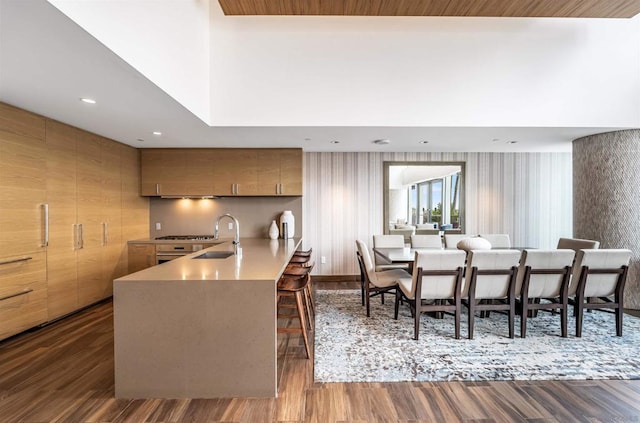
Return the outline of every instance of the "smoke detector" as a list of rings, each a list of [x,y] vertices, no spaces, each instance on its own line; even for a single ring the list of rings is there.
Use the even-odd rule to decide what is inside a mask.
[[[388,139],[377,139],[379,140],[374,140],[373,143],[379,145],[385,145],[390,144],[390,140]]]

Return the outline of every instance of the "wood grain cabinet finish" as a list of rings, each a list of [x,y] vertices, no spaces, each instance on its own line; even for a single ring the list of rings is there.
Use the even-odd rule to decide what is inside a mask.
[[[46,248],[47,234],[45,178],[46,172],[45,119],[34,114],[23,112],[10,106],[0,103],[0,339],[7,337],[47,321]]]
[[[112,280],[127,273],[127,240],[148,237],[148,199],[140,196],[140,158],[137,149],[25,111],[0,103],[0,263],[18,258],[31,257],[22,264],[0,264],[0,297],[10,296],[7,300],[0,300],[0,339],[65,315],[112,295]],[[11,296],[16,290],[32,290],[27,293]]]
[[[141,153],[141,193],[146,196],[205,196],[209,195],[226,196],[302,196],[302,149],[143,149]]]
[[[130,244],[128,247],[128,273],[132,273],[154,266],[156,263],[156,249],[155,244]]]

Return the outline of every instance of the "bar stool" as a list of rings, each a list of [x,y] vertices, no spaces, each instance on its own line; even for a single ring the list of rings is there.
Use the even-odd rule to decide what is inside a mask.
[[[311,247],[308,251],[298,250],[294,252],[294,256],[301,257],[310,257],[312,253],[312,249]]]
[[[300,275],[283,275],[278,282],[277,289],[277,317],[282,318],[291,319],[297,317],[301,327],[278,327],[277,333],[302,333],[307,358],[310,358],[310,349],[308,335],[307,325],[309,325],[309,330],[312,330],[312,322],[309,305],[307,304],[306,289],[309,283],[311,267],[298,267]],[[293,297],[295,300],[295,305],[290,305],[282,302],[283,297]],[[296,314],[284,314],[280,311],[285,308],[290,308],[295,310]]]
[[[290,260],[288,265],[283,274],[286,275],[299,276],[301,271],[294,268],[299,267],[307,267],[314,268],[315,263],[311,261],[312,248],[307,251],[296,251]],[[305,289],[305,296],[309,305],[309,309],[315,316],[315,307],[313,298],[312,282],[310,278]],[[299,253],[302,255],[295,255]]]

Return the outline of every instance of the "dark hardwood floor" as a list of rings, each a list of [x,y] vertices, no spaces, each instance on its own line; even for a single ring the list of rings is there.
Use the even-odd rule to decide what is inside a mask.
[[[0,423],[37,422],[247,422],[255,423],[284,422],[344,423],[385,422],[640,422],[640,380],[559,381],[466,383],[344,383],[318,384],[313,382],[312,360],[306,360],[299,336],[279,337],[279,351],[281,363],[280,396],[276,399],[238,398],[216,399],[132,400],[114,399],[112,302],[108,301],[46,327],[0,342]],[[331,284],[342,289],[349,285]]]

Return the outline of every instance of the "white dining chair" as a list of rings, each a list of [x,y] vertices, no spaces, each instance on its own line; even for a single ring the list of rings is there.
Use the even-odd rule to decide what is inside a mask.
[[[599,249],[599,241],[585,239],[567,238],[559,238],[557,249],[570,249],[574,250],[577,254],[579,250],[584,249]]]
[[[576,327],[576,336],[581,337],[582,331],[583,313],[584,309],[613,309],[616,317],[616,336],[622,336],[624,305],[624,287],[626,282],[631,255],[631,251],[627,249],[582,249],[577,254],[570,291],[570,295],[575,293]]]
[[[466,253],[460,250],[435,250],[416,251],[415,255],[413,275],[399,279],[396,295],[394,318],[398,320],[399,305],[402,300],[406,301],[411,308],[414,319],[414,339],[418,341],[421,314],[428,311],[441,312],[453,312],[455,325],[454,332],[457,340],[460,336],[461,296],[463,288],[463,276]]]
[[[397,286],[397,282],[400,278],[411,277],[407,271],[400,269],[393,269],[381,271],[376,271],[375,266],[368,248],[364,242],[360,240],[356,240],[357,250],[357,255],[361,271],[361,290],[366,310],[367,317],[370,317],[370,298],[379,295],[384,305],[384,294],[388,292],[395,292]]]
[[[475,311],[508,311],[508,326],[509,338],[513,338],[516,307],[516,285],[518,268],[521,252],[516,250],[473,250],[468,253],[464,289],[462,293],[463,303],[468,309],[468,338],[473,340]]]
[[[508,234],[480,234],[479,237],[483,238],[490,242],[492,248],[511,248],[511,242],[510,238]]]
[[[448,234],[445,230],[444,237],[444,242],[445,248],[449,249],[456,248],[457,245],[459,241],[464,240],[462,239],[472,238],[472,236],[468,234]]]
[[[411,235],[411,248],[443,248],[442,239],[440,235],[432,235]]]
[[[401,235],[373,235],[373,248],[405,248],[405,238]],[[397,269],[408,270],[408,265],[395,263],[388,261],[376,254],[374,254],[375,270],[378,271]]]
[[[570,249],[540,250],[531,250],[527,249],[522,252],[518,274],[516,290],[520,297],[521,327],[521,337],[526,338],[526,327],[529,310],[559,310],[561,319],[561,337],[567,337],[567,324],[568,296],[571,273],[575,252]],[[543,302],[540,300],[548,300]]]

